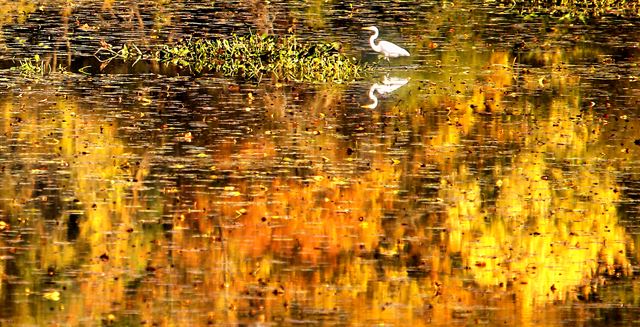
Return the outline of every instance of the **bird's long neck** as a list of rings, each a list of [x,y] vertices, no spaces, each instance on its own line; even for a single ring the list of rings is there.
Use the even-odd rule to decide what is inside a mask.
[[[373,102],[366,107],[371,108],[376,108],[378,104],[378,99],[374,92],[378,91],[379,93],[378,89],[380,86],[380,85],[376,83],[377,84],[373,84],[370,88],[368,96]],[[370,42],[373,43],[373,41]]]
[[[379,35],[379,31],[377,30],[375,30],[373,35],[371,36],[369,41],[370,45],[374,51],[378,52],[382,51],[381,50],[380,46],[375,44],[374,41]]]
[[[375,100],[373,99],[376,98],[375,93],[377,90],[379,93],[378,89],[380,86],[379,84],[375,83],[370,88],[369,93],[368,95],[371,100]]]

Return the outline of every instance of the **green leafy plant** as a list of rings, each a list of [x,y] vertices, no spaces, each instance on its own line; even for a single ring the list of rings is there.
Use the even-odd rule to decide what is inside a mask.
[[[251,34],[246,36],[233,35],[228,39],[190,39],[182,41],[174,45],[166,46],[155,54],[155,58],[161,62],[175,65],[187,69],[192,73],[197,74],[208,72],[220,73],[225,76],[259,80],[265,77],[286,81],[330,82],[339,83],[355,79],[368,69],[366,65],[358,63],[354,58],[350,58],[340,52],[340,43],[322,42],[314,44],[301,42],[294,35],[282,37]]]
[[[19,61],[19,65],[12,68],[18,71],[22,76],[27,77],[43,77],[45,70],[45,64],[37,53],[33,58],[27,58]]]
[[[18,65],[11,68],[11,70],[19,72],[23,77],[32,78],[41,78],[45,76],[54,72],[66,72],[66,68],[61,65],[55,69],[49,63],[44,60],[42,60],[40,56],[37,54],[30,58],[22,59],[18,61]]]

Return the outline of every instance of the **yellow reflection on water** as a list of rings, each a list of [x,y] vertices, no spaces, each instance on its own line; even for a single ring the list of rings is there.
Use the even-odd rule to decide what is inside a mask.
[[[345,86],[325,88],[302,100],[281,89],[269,89],[264,97],[264,129],[218,139],[212,145],[193,137],[195,153],[185,151],[171,158],[154,153],[159,147],[170,147],[188,131],[162,130],[163,135],[144,148],[127,138],[126,122],[113,119],[114,114],[84,105],[80,97],[7,97],[2,104],[3,146],[13,152],[2,172],[2,219],[11,225],[11,234],[1,240],[3,254],[0,293],[14,308],[11,321],[24,324],[53,323],[75,325],[103,323],[177,325],[216,323],[312,323],[420,325],[530,322],[538,314],[555,323],[563,316],[553,306],[588,299],[602,287],[607,277],[630,275],[631,238],[620,224],[617,203],[623,199],[615,175],[626,153],[601,142],[605,129],[593,108],[585,108],[574,75],[531,71],[516,82],[513,56],[496,50],[487,56],[441,58],[444,63],[462,60],[472,68],[469,74],[443,75],[453,88],[428,89],[434,96],[407,100],[378,113],[362,114],[366,122],[353,129],[356,141],[336,130],[343,122]],[[515,84],[527,91],[552,88],[563,95],[546,102],[519,100],[507,93]],[[552,66],[566,60],[564,52],[543,57]],[[10,289],[4,286],[17,275],[21,281]],[[145,115],[130,112],[133,121]],[[414,138],[398,146],[407,134]]]

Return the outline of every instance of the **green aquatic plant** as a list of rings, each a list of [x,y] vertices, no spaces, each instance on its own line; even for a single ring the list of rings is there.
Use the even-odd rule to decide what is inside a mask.
[[[45,66],[44,61],[40,60],[40,56],[36,54],[33,58],[26,58],[19,61],[19,65],[12,68],[12,70],[18,71],[22,76],[27,77],[40,77],[44,75],[45,70]]]
[[[174,64],[184,68],[195,74],[210,72],[220,73],[225,76],[259,80],[265,77],[271,77],[277,80],[287,81],[332,82],[339,83],[356,79],[369,67],[360,63],[340,52],[340,42],[322,42],[314,43],[302,42],[292,35],[282,37],[251,34],[246,36],[233,35],[227,39],[187,39],[176,44],[166,46],[156,53],[156,59],[164,63]]]
[[[37,54],[30,58],[22,59],[18,61],[18,65],[11,68],[11,70],[19,72],[20,75],[27,78],[40,78],[45,76],[54,72],[66,72],[66,68],[61,65],[54,69],[51,64],[44,60],[42,60],[40,56]]]

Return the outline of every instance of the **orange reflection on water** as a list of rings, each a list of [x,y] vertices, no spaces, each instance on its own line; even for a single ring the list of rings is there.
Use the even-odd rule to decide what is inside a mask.
[[[159,128],[161,136],[145,148],[128,139],[124,127],[104,122],[114,114],[81,107],[79,98],[56,97],[55,105],[42,98],[12,98],[3,103],[3,133],[15,148],[9,169],[3,170],[1,211],[15,233],[2,240],[3,252],[12,258],[1,261],[3,287],[0,292],[14,308],[14,322],[39,324],[51,322],[74,325],[103,323],[177,325],[216,323],[306,323],[426,325],[432,324],[519,323],[528,325],[537,314],[555,322],[563,318],[555,306],[593,297],[608,277],[632,274],[627,252],[629,235],[620,224],[617,203],[622,200],[615,174],[626,153],[601,142],[605,131],[595,111],[584,107],[571,76],[546,82],[534,73],[523,78],[522,89],[554,88],[566,95],[545,103],[544,112],[532,111],[533,102],[513,101],[503,93],[513,86],[513,59],[505,52],[496,51],[487,58],[475,57],[467,60],[488,63],[469,77],[456,74],[459,95],[447,88],[419,103],[414,98],[373,113],[358,113],[368,121],[348,131],[358,134],[355,141],[337,131],[344,116],[344,87],[328,88],[307,99],[280,89],[264,88],[264,129],[222,137],[212,144],[190,137],[195,149],[168,157],[153,151],[184,140],[186,131]],[[525,117],[481,116],[488,113],[529,113]],[[42,296],[53,290],[61,292],[58,302]],[[77,217],[77,235],[71,237],[72,217]],[[56,200],[57,210],[47,210],[50,199]],[[29,245],[10,246],[23,237]],[[602,152],[617,160],[602,161]],[[134,121],[148,114],[133,113]],[[562,60],[560,54],[547,60]],[[10,284],[17,275],[20,283]]]

